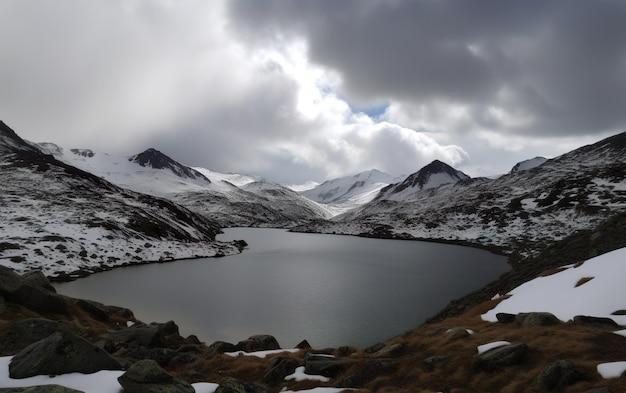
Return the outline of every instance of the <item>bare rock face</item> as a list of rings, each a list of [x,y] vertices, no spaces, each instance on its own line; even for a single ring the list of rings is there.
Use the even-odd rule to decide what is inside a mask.
[[[118,361],[105,351],[84,339],[69,332],[56,332],[44,339],[31,344],[14,356],[9,366],[10,377],[19,379],[39,375],[55,375],[76,372],[88,374],[103,370],[121,370],[122,368]]]
[[[118,382],[123,386],[125,393],[195,393],[194,389],[189,383],[175,378],[162,369],[155,360],[146,359],[133,364],[123,375],[118,378]]]

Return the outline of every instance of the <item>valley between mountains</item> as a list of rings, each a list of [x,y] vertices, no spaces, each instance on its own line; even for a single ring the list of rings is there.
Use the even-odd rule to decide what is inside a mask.
[[[548,392],[626,392],[625,291],[622,284],[626,265],[626,132],[550,159],[538,157],[514,165],[509,173],[488,178],[473,178],[439,160],[398,179],[375,169],[320,184],[289,186],[242,174],[226,174],[186,165],[153,148],[124,158],[95,150],[26,141],[0,121],[0,332],[1,336],[0,392],[118,392],[121,384],[126,392],[258,392],[301,391],[332,392],[347,389],[388,392]],[[312,349],[305,341],[294,350],[284,351],[272,336],[253,336],[236,344],[219,342],[208,345],[196,337],[181,337],[174,322],[143,324],[126,308],[57,295],[49,281],[70,280],[121,266],[203,257],[224,257],[245,251],[246,241],[216,242],[220,228],[237,226],[284,228],[293,231],[446,242],[488,249],[508,256],[511,270],[489,285],[452,302],[422,326],[365,349],[349,347]],[[94,354],[70,364],[86,352]]]

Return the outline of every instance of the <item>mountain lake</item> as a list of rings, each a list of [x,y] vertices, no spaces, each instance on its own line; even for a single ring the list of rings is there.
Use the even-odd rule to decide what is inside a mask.
[[[250,244],[242,254],[220,258],[205,258],[118,268],[55,286],[60,294],[130,308],[144,323],[174,320],[179,326],[181,335],[195,334],[208,344],[220,340],[235,343],[256,334],[270,334],[276,337],[283,348],[291,348],[305,338],[315,348],[351,345],[361,348],[390,338],[418,326],[453,300],[481,287],[509,269],[505,257],[474,248],[428,242],[363,238],[350,236],[292,233],[280,229],[230,228],[217,238],[224,241],[242,239]]]

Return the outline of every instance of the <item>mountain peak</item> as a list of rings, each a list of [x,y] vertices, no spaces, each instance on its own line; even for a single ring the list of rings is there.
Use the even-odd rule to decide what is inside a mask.
[[[182,164],[174,160],[158,150],[154,148],[149,148],[141,153],[130,157],[128,160],[136,163],[144,167],[150,167],[156,169],[168,169],[178,176],[183,178],[187,178],[206,181],[206,182],[210,183],[209,179],[196,170]]]
[[[386,190],[386,192],[397,193],[409,189],[414,189],[419,190],[431,188],[435,188],[443,184],[454,183],[460,180],[470,178],[467,175],[443,162],[438,160],[434,160],[413,174],[409,176],[402,182]]]
[[[531,169],[540,165],[547,161],[547,158],[541,157],[538,156],[531,159],[526,160],[519,162],[512,168],[510,172],[512,173]]]

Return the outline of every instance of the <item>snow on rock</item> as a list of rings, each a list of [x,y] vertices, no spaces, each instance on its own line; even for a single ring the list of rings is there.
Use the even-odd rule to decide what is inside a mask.
[[[598,364],[597,369],[598,373],[605,379],[618,378],[626,371],[626,361],[619,361],[617,362],[613,362]]]
[[[509,292],[510,297],[502,301],[493,309],[482,315],[484,321],[497,322],[496,314],[501,312],[515,314],[523,312],[550,312],[562,321],[567,321],[578,315],[611,318],[621,325],[626,325],[626,316],[611,314],[616,311],[624,308],[624,298],[626,298],[626,287],[623,283],[623,278],[626,274],[626,248],[622,248],[588,260],[581,265],[567,268],[549,276],[539,277],[525,283]]]
[[[492,349],[510,345],[511,343],[507,341],[495,341],[497,342],[493,342],[477,346],[477,350],[479,355],[484,353]]]
[[[528,170],[536,167],[540,165],[541,165],[547,161],[547,158],[541,157],[534,157],[536,158],[529,159],[518,163],[511,169],[511,173]]]
[[[223,353],[228,356],[234,357],[243,356],[252,356],[262,358],[264,358],[270,355],[278,354],[287,352],[291,353],[295,353],[301,351],[298,349],[279,349],[275,350],[258,351],[250,352],[241,351],[229,352]]]
[[[304,365],[303,366],[297,367],[294,373],[289,375],[284,378],[286,380],[293,380],[297,381],[312,380],[317,381],[326,382],[330,381],[330,378],[319,375],[314,375],[306,374]]]

